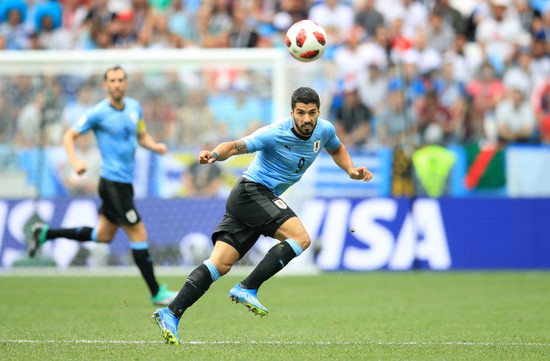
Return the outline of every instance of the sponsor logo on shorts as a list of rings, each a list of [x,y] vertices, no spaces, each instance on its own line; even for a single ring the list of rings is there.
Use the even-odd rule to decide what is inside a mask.
[[[272,201],[281,209],[287,209],[288,207],[286,203],[281,199],[279,198],[277,198]]]
[[[320,149],[320,140],[318,140],[314,142],[313,146],[313,150],[316,154]]]
[[[132,209],[133,210],[127,211],[125,215],[129,223],[135,223],[137,220],[137,215],[136,211]]]

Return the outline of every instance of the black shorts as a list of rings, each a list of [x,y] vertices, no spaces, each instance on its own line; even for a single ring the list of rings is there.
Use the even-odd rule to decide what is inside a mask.
[[[284,222],[291,218],[296,216],[293,210],[281,199],[275,196],[271,190],[266,186],[246,179],[241,177],[231,191],[226,203],[226,210],[222,220],[215,229],[212,235],[213,244],[217,241],[222,241],[229,244],[238,250],[241,258],[248,252],[262,234],[269,237],[273,237],[275,233]]]
[[[118,225],[134,225],[140,222],[141,219],[135,207],[133,199],[134,193],[132,184],[112,181],[100,177],[99,188],[99,195],[102,201],[102,203],[99,209],[99,213],[104,215],[111,222]]]

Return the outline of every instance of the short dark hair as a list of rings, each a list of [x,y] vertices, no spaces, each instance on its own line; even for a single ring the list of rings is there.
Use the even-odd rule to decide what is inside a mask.
[[[291,109],[295,109],[296,103],[302,103],[306,104],[315,103],[318,109],[320,106],[320,100],[319,96],[316,91],[308,87],[301,87],[296,89],[292,95],[291,100]]]
[[[127,75],[123,68],[122,67],[118,65],[116,65],[106,70],[104,74],[104,80],[107,80],[107,74],[111,71],[121,70],[122,71],[124,75],[124,79],[127,79]]]

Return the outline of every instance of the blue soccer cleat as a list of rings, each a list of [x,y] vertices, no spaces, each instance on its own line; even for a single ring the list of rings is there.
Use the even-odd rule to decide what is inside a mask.
[[[179,345],[179,340],[177,332],[179,320],[171,313],[167,307],[166,308],[158,309],[155,311],[152,317],[160,329],[162,333],[163,338],[168,344],[172,344]]]
[[[268,311],[259,301],[257,297],[257,289],[246,289],[241,287],[239,283],[230,290],[229,294],[231,301],[238,303],[242,303],[252,312],[256,315],[260,315],[262,317],[267,315]]]

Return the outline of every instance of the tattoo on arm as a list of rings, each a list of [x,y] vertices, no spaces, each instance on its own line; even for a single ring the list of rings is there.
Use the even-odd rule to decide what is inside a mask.
[[[234,143],[234,147],[237,153],[238,154],[245,153],[247,152],[247,148],[245,143],[243,140],[239,140]]]

